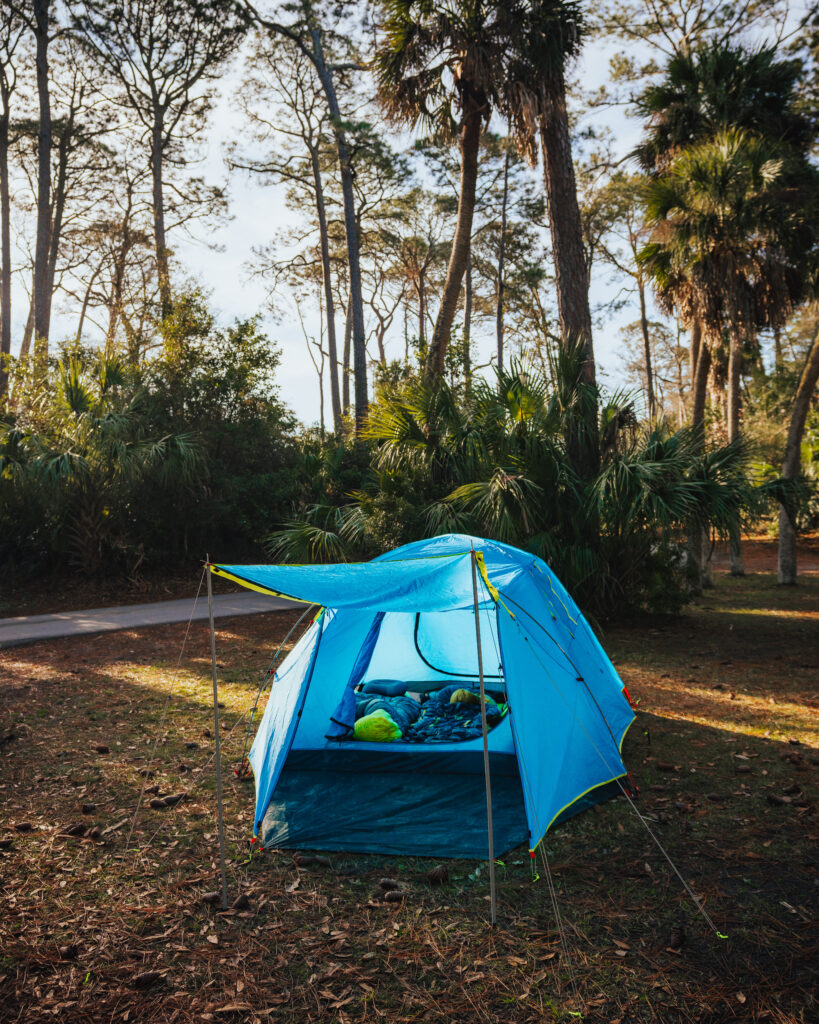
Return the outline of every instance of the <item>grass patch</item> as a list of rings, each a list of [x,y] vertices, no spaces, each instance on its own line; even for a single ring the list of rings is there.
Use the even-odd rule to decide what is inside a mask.
[[[780,589],[770,575],[757,573],[738,580],[718,574],[716,586],[682,617],[609,629],[604,641],[641,711],[626,743],[625,758],[641,788],[639,807],[728,940],[711,936],[647,833],[621,798],[574,819],[550,833],[547,846],[571,955],[563,956],[545,879],[536,877],[525,849],[506,854],[499,872],[499,928],[489,930],[487,869],[475,861],[450,861],[448,885],[428,887],[429,860],[332,854],[330,867],[299,867],[290,853],[250,854],[253,783],[236,777],[257,678],[295,617],[284,612],[221,622],[218,640],[230,892],[248,894],[250,907],[221,914],[200,899],[218,886],[209,651],[206,627],[194,623],[183,658],[177,664],[184,625],[41,644],[0,653],[2,705],[0,764],[1,837],[13,843],[0,857],[4,905],[0,920],[0,1021],[293,1021],[571,1021],[575,1012],[598,1022],[733,1021],[805,1022],[816,1018],[815,989],[817,895],[815,791],[819,737],[816,684],[819,579]],[[162,811],[136,805],[145,783],[163,793],[188,792],[188,798]],[[410,893],[403,904],[386,903],[376,883],[383,874],[398,878]],[[96,838],[66,836],[71,824],[100,829]]]

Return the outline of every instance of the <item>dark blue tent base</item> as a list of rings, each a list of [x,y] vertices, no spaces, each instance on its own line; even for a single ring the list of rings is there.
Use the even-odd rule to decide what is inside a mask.
[[[387,752],[355,749],[345,744],[332,751],[291,751],[260,829],[265,847],[419,856],[484,858],[488,857],[485,785],[482,752],[449,753]],[[517,761],[513,754],[490,754],[495,852],[497,857],[529,840]],[[618,791],[616,783],[609,783],[582,797],[557,819],[563,820]]]

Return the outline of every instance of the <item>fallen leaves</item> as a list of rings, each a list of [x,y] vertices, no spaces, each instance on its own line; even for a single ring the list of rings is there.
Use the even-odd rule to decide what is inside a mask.
[[[132,978],[131,986],[136,989],[146,989],[156,985],[162,980],[162,975],[160,971],[154,970],[150,970],[136,975]]]

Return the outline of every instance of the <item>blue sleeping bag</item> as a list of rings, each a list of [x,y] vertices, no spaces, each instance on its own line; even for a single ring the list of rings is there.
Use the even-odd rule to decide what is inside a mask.
[[[482,723],[480,703],[450,703],[452,695],[458,690],[466,689],[460,684],[453,684],[432,693],[422,707],[420,715],[401,738],[408,742],[434,743],[439,742],[457,742],[479,738],[482,734]],[[504,710],[491,698],[487,697],[487,725],[490,730],[503,718]]]
[[[415,722],[421,711],[421,706],[418,701],[406,696],[385,696],[357,693],[356,698],[356,721],[378,710],[386,711],[393,719],[404,734],[411,724]]]
[[[391,696],[369,693],[356,693],[356,720],[379,710],[387,712],[401,729],[400,742],[419,743],[455,742],[479,738],[482,734],[480,703],[451,703],[451,697],[456,691],[467,689],[456,682],[430,694],[422,704],[407,695]],[[501,720],[506,711],[505,705],[498,705],[492,698],[487,696],[487,725],[490,730]]]

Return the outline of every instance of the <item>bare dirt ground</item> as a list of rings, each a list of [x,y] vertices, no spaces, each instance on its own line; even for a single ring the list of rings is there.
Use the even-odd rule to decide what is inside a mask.
[[[819,764],[819,576],[805,575],[797,588],[780,588],[766,571],[738,579],[717,572],[716,585],[682,615],[607,629],[603,640],[640,710],[625,746],[625,758],[641,789],[638,807],[726,939],[711,934],[637,816],[621,797],[550,832],[546,844],[569,954],[563,950],[542,865],[534,870],[525,849],[510,852],[499,867],[499,927],[488,928],[486,868],[474,861],[449,861],[449,882],[432,888],[426,878],[431,861],[330,853],[328,864],[299,865],[291,852],[250,853],[253,784],[236,776],[258,680],[294,615],[281,613],[221,622],[218,641],[230,893],[247,895],[248,905],[222,913],[201,898],[218,887],[208,633],[194,623],[180,659],[183,625],[0,651],[0,1021],[114,1022],[423,1021],[439,1022],[584,1020],[620,1024],[662,1021],[807,1023],[819,1019],[816,996],[818,873],[816,805]],[[397,879],[406,895],[401,903],[387,903],[377,881],[385,875]],[[174,806],[154,809],[148,801],[185,792]]]
[[[778,540],[765,535],[751,535],[743,538],[742,548],[745,567],[747,572],[777,572]],[[819,534],[814,533],[800,537],[798,552],[798,573],[812,575],[819,572]],[[715,545],[712,560],[715,569],[729,569],[729,556],[728,545],[722,542]]]

